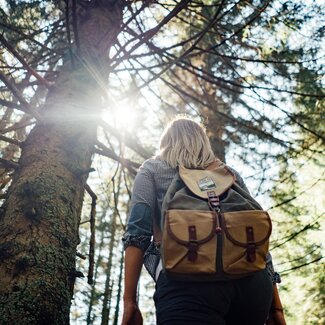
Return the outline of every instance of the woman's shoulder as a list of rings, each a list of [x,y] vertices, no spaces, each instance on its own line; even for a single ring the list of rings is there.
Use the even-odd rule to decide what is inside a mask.
[[[140,168],[144,168],[154,172],[156,172],[162,169],[174,169],[165,161],[158,157],[153,157],[148,159],[143,162]]]
[[[168,179],[173,178],[176,173],[176,169],[170,166],[167,162],[163,160],[158,157],[153,157],[143,162],[143,163],[140,168],[138,173],[143,174],[141,173],[150,174],[154,179],[158,180],[166,178]]]
[[[246,191],[249,193],[249,191],[242,177],[238,171],[234,168],[228,165],[227,166],[230,170],[235,176],[236,177],[236,181],[240,187],[241,187]]]

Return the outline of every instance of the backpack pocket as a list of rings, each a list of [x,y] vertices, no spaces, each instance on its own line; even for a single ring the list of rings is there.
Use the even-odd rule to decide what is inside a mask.
[[[252,210],[247,211],[240,211],[223,213],[222,216],[223,240],[222,256],[223,260],[223,269],[226,274],[233,275],[243,275],[264,269],[266,265],[266,256],[269,246],[269,239],[272,229],[270,217],[266,211]]]
[[[216,220],[216,216],[214,212],[208,211],[182,210],[167,210],[165,217],[165,222],[162,240],[162,254],[163,264],[167,272],[179,274],[212,274],[216,272],[216,256],[217,242],[215,232]]]

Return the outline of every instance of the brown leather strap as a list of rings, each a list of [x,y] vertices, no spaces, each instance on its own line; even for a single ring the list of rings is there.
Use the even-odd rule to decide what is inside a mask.
[[[220,202],[219,195],[218,197],[214,191],[208,191],[207,193],[208,197],[208,202],[212,205],[210,206],[214,209],[220,209]]]
[[[247,226],[246,229],[247,243],[247,247],[246,254],[247,261],[252,263],[256,261],[256,244],[254,238],[254,231],[253,227],[249,226]]]
[[[198,257],[197,250],[198,252],[198,244],[197,239],[196,226],[192,225],[188,227],[189,238],[188,251],[188,260],[192,262],[194,262]]]

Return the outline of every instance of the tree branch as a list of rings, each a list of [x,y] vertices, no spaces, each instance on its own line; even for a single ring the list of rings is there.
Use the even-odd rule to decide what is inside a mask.
[[[10,80],[0,71],[0,80],[11,90],[14,95],[19,101],[21,105],[23,105],[26,110],[39,121],[42,121],[43,119],[41,115],[27,102],[20,91],[16,86],[14,82]]]
[[[0,158],[0,163],[4,168],[13,169],[17,169],[19,168],[19,164],[10,160],[5,160],[7,159]]]
[[[4,134],[12,131],[15,131],[22,128],[35,124],[35,122],[26,121],[25,123],[25,121],[21,123],[17,123],[12,126],[2,130],[0,130],[0,134]]]
[[[135,170],[140,167],[140,164],[133,162],[130,160],[125,158],[119,157],[119,156],[115,154],[115,152],[105,146],[105,145],[98,141],[96,141],[96,145],[101,149],[94,149],[94,152],[101,155],[105,156],[114,160],[120,163],[121,163],[122,166],[128,169],[131,174],[131,175],[135,175],[137,171]]]
[[[21,147],[22,145],[23,144],[19,141],[15,139],[9,138],[2,135],[0,135],[0,140],[16,145],[16,146]]]
[[[0,34],[0,42],[12,53],[23,66],[28,72],[32,75],[45,86],[48,88],[52,87],[51,86],[51,83],[38,74],[35,70],[30,67],[30,66],[20,54],[10,45],[4,37],[4,36]]]
[[[25,108],[18,104],[13,102],[2,99],[0,99],[0,105],[2,105],[7,107],[11,109],[17,109],[23,112],[28,113],[25,109]]]
[[[129,51],[125,51],[126,47],[133,41],[136,39],[131,40],[125,44],[124,45],[120,50],[122,51],[128,56],[133,52],[139,47],[150,39],[165,25],[173,18],[178,15],[179,12],[185,8],[190,1],[191,0],[184,0],[179,2],[171,12],[165,17],[162,20],[158,25],[142,34],[137,37],[141,40],[135,44]],[[124,57],[123,57],[115,61],[115,66],[117,66],[120,62],[124,60]],[[115,60],[114,56],[111,61]]]
[[[307,262],[297,266],[295,266],[291,268],[281,271],[281,276],[285,276],[288,275],[291,271],[302,268],[303,267],[304,267],[317,262],[323,259],[324,257],[325,256],[321,256],[309,262]]]
[[[149,152],[136,142],[136,140],[133,136],[133,139],[128,132],[125,132],[125,136],[122,137],[120,133],[114,128],[107,123],[101,120],[100,125],[112,135],[119,139],[119,140],[123,142],[131,149],[146,159],[150,158],[153,155],[149,153]]]

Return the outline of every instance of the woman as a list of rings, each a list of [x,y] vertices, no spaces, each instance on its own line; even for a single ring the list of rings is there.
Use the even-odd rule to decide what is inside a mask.
[[[159,262],[161,253],[151,240],[155,226],[152,218],[157,218],[160,225],[161,208],[164,196],[176,173],[177,166],[182,165],[188,168],[205,168],[216,160],[207,136],[203,127],[189,118],[178,118],[171,122],[165,130],[161,138],[159,155],[152,159],[147,160],[140,168],[135,180],[132,197],[131,210],[126,233],[123,238],[125,247],[125,280],[123,325],[129,324],[134,325],[142,324],[142,317],[136,301],[136,295],[139,277],[143,262],[151,275],[156,281],[156,288],[154,299],[156,308],[157,324],[166,325],[194,325],[211,324],[258,325],[267,324],[285,325],[281,304],[278,295],[275,282],[277,277],[272,268],[272,263],[268,263],[267,269],[241,279],[224,281],[204,282],[185,282],[168,278],[161,270]],[[231,170],[235,173],[238,184],[244,189],[248,191],[242,179],[235,170]]]

